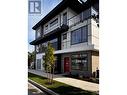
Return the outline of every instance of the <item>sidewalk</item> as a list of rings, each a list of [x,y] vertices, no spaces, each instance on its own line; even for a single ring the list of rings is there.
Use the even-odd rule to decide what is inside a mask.
[[[70,85],[71,86],[72,86],[83,89],[84,90],[93,91],[98,92],[99,90],[99,84],[89,82],[76,79],[72,78],[68,78],[61,75],[54,75],[53,81],[54,80]],[[45,77],[47,77],[46,73],[41,71],[33,70],[28,70],[28,72],[38,75]]]

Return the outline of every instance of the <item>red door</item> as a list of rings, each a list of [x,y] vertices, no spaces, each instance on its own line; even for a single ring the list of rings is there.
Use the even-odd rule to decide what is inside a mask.
[[[64,60],[64,72],[70,72],[70,66],[69,57],[65,57]]]

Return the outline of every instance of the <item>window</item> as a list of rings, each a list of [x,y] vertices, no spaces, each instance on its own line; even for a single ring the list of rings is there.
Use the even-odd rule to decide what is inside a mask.
[[[37,69],[40,70],[41,68],[41,59],[37,59]]]
[[[83,27],[81,28],[82,34],[80,35],[82,35],[81,39],[82,37],[82,42],[87,42],[88,40],[88,26]]]
[[[51,46],[56,50],[58,50],[58,43],[57,39],[52,39],[54,40],[50,40]]]
[[[58,18],[57,18],[50,23],[50,27],[51,27],[56,24],[58,23]]]
[[[88,69],[88,58],[87,54],[83,53],[81,54],[73,54],[71,57],[72,67],[71,65],[72,70],[74,70],[87,71]]]
[[[57,38],[54,39],[49,41],[52,47],[56,50],[58,50],[58,42]],[[40,48],[41,52],[45,52],[46,49],[48,45],[48,41],[41,44],[41,50]]]
[[[58,44],[57,46],[58,43],[57,42],[53,42],[52,44],[51,42],[51,46],[56,50],[58,50]]]
[[[89,16],[90,18],[91,13],[91,9],[88,9],[82,12],[82,20],[88,19]]]
[[[72,30],[71,37],[71,44],[76,44],[84,42],[87,42],[88,40],[88,29],[87,28],[89,27],[85,26],[83,27],[82,27],[73,31]]]
[[[48,29],[48,25],[46,25],[45,28],[46,31]]]
[[[63,24],[66,25],[67,25],[67,12],[63,14]]]
[[[67,33],[64,33],[63,36],[63,40],[67,39]]]

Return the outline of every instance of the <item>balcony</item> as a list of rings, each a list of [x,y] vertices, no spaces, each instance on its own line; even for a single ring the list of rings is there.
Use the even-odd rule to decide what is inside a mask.
[[[61,32],[62,33],[66,31],[68,31],[69,28],[83,22],[84,21],[90,18],[98,19],[97,18],[98,13],[92,8],[90,8],[86,10],[77,15],[72,17],[68,19],[67,18],[66,24],[64,20],[64,22],[59,22],[55,25],[51,27],[51,28],[46,30],[48,32],[44,34],[43,37],[40,37],[30,43],[32,45],[36,45],[44,42],[49,41],[53,39],[61,36]],[[45,32],[45,30],[43,31]]]
[[[44,42],[49,41],[53,39],[61,36],[61,32],[62,33],[68,30],[69,29],[68,25],[63,25],[50,32],[42,37],[39,37],[39,38],[35,40],[30,43],[32,45],[37,45]]]
[[[36,47],[36,53],[44,53],[46,51],[47,45],[49,43],[44,44],[46,45],[42,44],[44,45],[40,44],[37,46]],[[58,50],[58,42],[54,42],[52,43],[51,44],[51,45],[54,49],[55,51]]]

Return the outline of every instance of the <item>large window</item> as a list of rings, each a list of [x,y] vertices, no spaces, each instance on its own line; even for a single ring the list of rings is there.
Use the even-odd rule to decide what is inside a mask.
[[[88,69],[88,58],[87,54],[83,53],[81,54],[73,54],[71,58],[72,66],[71,64],[71,69],[74,70],[87,71]]]
[[[84,42],[87,42],[88,40],[88,28],[89,27],[86,26],[82,27],[73,31],[72,30],[71,37],[71,44],[76,44]]]
[[[57,38],[50,41],[52,47],[56,50],[58,50],[58,43]]]
[[[50,23],[50,27],[51,27],[58,23],[58,18],[57,18]]]
[[[49,41],[52,47],[56,50],[58,50],[58,42],[57,38],[54,39]],[[44,44],[43,42],[41,48],[42,52],[46,52],[45,51],[48,45],[48,42],[45,42]]]

